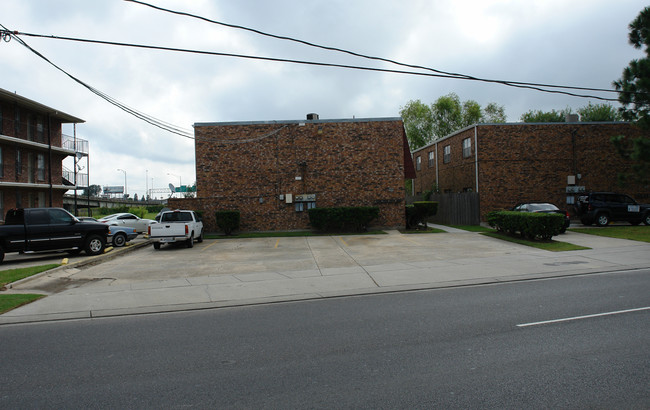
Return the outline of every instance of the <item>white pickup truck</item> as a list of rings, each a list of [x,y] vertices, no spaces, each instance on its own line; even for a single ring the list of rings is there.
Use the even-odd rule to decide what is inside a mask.
[[[160,249],[161,244],[168,243],[185,242],[188,248],[193,247],[194,241],[203,242],[203,224],[200,218],[194,211],[186,210],[176,210],[164,212],[160,215],[159,223],[149,225],[148,231],[149,237],[153,242],[154,249]]]

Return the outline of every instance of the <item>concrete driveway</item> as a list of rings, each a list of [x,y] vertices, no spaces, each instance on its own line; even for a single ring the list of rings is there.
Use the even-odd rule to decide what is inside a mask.
[[[593,248],[588,250],[556,253],[514,244],[475,233],[454,231],[446,233],[404,235],[394,230],[385,235],[363,235],[250,239],[226,239],[206,240],[192,248],[168,246],[156,250],[150,245],[131,251],[125,249],[94,265],[71,265],[58,268],[13,286],[8,292],[46,293],[50,296],[0,316],[0,323],[67,318],[90,317],[216,307],[292,300],[498,282],[650,267],[650,244],[639,242],[599,237],[570,232],[557,239]]]

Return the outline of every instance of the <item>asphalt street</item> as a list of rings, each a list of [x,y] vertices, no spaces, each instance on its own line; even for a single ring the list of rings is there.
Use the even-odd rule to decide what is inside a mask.
[[[509,283],[186,312],[58,322],[7,325],[0,327],[0,343],[3,347],[3,370],[0,374],[0,408],[441,408],[648,408],[650,404],[650,310],[610,313],[650,307],[650,270],[634,271]],[[517,325],[568,318],[574,319],[524,327]]]

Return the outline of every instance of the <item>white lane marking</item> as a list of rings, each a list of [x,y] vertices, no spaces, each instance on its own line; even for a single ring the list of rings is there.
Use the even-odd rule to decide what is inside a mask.
[[[641,308],[637,308],[617,311],[601,313],[588,315],[565,318],[544,321],[519,324],[515,325],[518,327],[524,327],[555,323],[577,320],[606,316],[648,310],[650,310],[650,307],[643,307]]]

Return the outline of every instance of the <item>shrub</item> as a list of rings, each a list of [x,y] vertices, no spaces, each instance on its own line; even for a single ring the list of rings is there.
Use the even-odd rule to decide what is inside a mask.
[[[215,216],[217,225],[223,230],[226,235],[230,235],[233,231],[239,229],[240,221],[240,212],[237,210],[226,210],[222,211],[216,211]]]
[[[314,229],[327,232],[361,232],[365,231],[372,220],[378,218],[379,214],[379,207],[335,207],[333,208],[313,208],[308,211],[310,223]]]
[[[426,223],[427,218],[436,215],[438,207],[438,202],[428,201],[417,201],[410,205],[406,205],[406,224],[407,229],[417,229],[419,225]]]
[[[144,218],[147,212],[147,209],[144,207],[131,207],[133,208],[129,208],[127,212],[130,213],[131,213],[139,217],[140,218]]]
[[[554,236],[560,233],[564,225],[564,215],[557,213],[536,213],[508,211],[493,211],[486,214],[486,219],[489,225],[502,232],[506,232],[513,235],[518,233],[522,236],[532,239],[538,239],[549,240]]]

